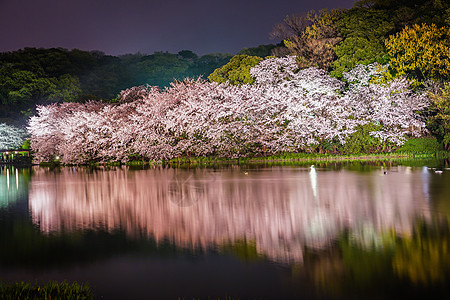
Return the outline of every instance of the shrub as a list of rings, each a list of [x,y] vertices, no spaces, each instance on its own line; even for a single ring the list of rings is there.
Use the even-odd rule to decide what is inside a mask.
[[[432,137],[425,137],[421,138],[412,138],[407,140],[396,152],[407,153],[435,153],[442,150],[442,146],[441,145],[437,140],[436,138]]]
[[[372,132],[379,131],[383,126],[370,123],[371,124],[359,125],[356,128],[356,132],[349,135],[344,144],[339,147],[338,150],[341,154],[349,154],[370,153],[374,153],[385,152],[389,151],[394,144],[387,141],[383,141],[380,139],[370,134]]]

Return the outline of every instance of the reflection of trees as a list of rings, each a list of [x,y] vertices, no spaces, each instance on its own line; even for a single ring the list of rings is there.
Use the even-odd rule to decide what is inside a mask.
[[[400,233],[410,233],[415,216],[428,217],[428,207],[424,197],[421,173],[401,167],[392,170],[384,177],[381,171],[361,174],[345,171],[333,172],[318,169],[315,177],[317,190],[314,196],[309,169],[297,169],[275,168],[245,173],[237,167],[223,170],[200,169],[190,170],[157,168],[140,171],[129,171],[125,168],[100,169],[89,171],[82,169],[64,168],[58,173],[37,169],[31,185],[29,204],[34,222],[43,232],[71,231],[79,229],[125,230],[129,236],[144,235],[160,241],[167,238],[182,247],[203,248],[216,245],[233,244],[243,240],[254,241],[258,253],[280,262],[302,261],[304,247],[323,248],[330,245],[343,230],[349,230],[355,239],[366,240],[368,232],[374,235],[387,229],[393,229]]]
[[[179,206],[190,206],[194,204],[197,200],[203,197],[207,192],[208,186],[215,178],[212,176],[201,181],[193,177],[192,174],[186,177],[181,178],[175,175],[170,180],[168,184],[168,198],[175,204]],[[208,182],[205,185],[205,180]]]
[[[337,245],[318,255],[306,257],[304,266],[296,266],[293,271],[303,267],[310,278],[296,278],[300,280],[312,280],[320,293],[330,294],[338,298],[346,298],[353,294],[359,294],[365,298],[370,294],[373,299],[395,298],[395,294],[400,298],[429,299],[443,298],[449,294],[450,270],[450,229],[448,221],[428,223],[418,219],[412,227],[413,234],[409,236],[400,236],[394,231],[386,231],[380,234],[381,244],[363,245],[353,239],[349,233],[340,237]]]
[[[409,278],[412,282],[417,283],[428,284],[437,282],[444,283],[450,279],[449,273],[450,271],[450,230],[447,222],[441,224],[436,224],[432,227],[424,224],[418,224],[414,229],[414,234],[410,237],[406,237],[397,242],[392,263],[395,271],[402,277]]]

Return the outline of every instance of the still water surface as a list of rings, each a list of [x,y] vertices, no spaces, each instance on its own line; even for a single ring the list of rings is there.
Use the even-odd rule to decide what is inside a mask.
[[[62,280],[88,282],[98,299],[215,299],[229,297],[233,299],[275,299],[410,298],[448,298],[450,278],[450,172],[445,161],[415,161],[408,163],[360,163],[284,166],[229,166],[187,169],[163,167],[132,169],[128,167],[50,169],[37,167],[25,169],[4,166],[0,168],[0,280],[8,282]]]

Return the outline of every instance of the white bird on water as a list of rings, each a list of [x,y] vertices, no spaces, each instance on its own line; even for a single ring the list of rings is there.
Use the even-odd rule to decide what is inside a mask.
[[[438,174],[442,174],[443,172],[444,171],[434,168],[427,168],[434,171],[434,173]]]

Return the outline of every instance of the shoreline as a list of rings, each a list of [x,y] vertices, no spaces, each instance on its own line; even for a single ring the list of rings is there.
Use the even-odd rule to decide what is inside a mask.
[[[433,153],[396,153],[374,154],[337,155],[319,154],[293,153],[288,153],[274,156],[262,157],[235,158],[211,157],[184,157],[167,160],[154,161],[148,160],[136,160],[125,162],[105,162],[101,163],[97,162],[91,162],[87,164],[81,164],[77,165],[69,164],[63,164],[59,162],[43,162],[39,164],[21,165],[19,167],[26,167],[38,165],[44,167],[71,166],[89,167],[102,166],[169,166],[177,167],[182,166],[192,166],[201,165],[205,166],[217,164],[221,165],[230,164],[236,165],[245,164],[299,163],[318,162],[329,162],[380,161],[397,161],[423,159],[441,159],[450,158],[450,151],[441,151]]]

